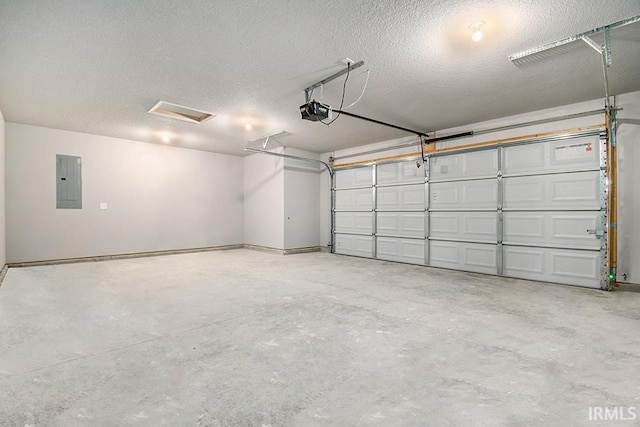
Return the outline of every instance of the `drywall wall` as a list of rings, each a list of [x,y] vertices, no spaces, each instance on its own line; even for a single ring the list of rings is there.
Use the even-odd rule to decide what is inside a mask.
[[[635,187],[640,180],[640,105],[640,91],[616,97],[617,106],[624,109],[619,112],[620,124],[618,135],[619,182],[618,195],[618,247],[619,251],[618,270],[618,280],[640,284],[640,228],[637,224],[636,214],[640,212],[640,197]],[[438,143],[437,147],[447,147],[540,133],[558,131],[594,125],[603,125],[605,120],[604,113],[600,114],[505,130]],[[591,111],[604,109],[604,99],[597,99],[591,101],[532,112],[440,131],[434,136],[453,134],[469,130],[475,131]],[[336,164],[373,159],[400,154],[414,153],[418,151],[417,137],[409,136],[404,138],[323,154],[324,159],[333,155],[336,159]],[[330,186],[322,179],[321,184],[321,204],[320,233],[322,242],[330,241]],[[402,148],[389,148],[402,144],[410,144]],[[379,150],[374,153],[358,154],[370,150]]]
[[[89,256],[239,244],[243,243],[242,158],[198,151],[12,123],[6,123],[7,262],[18,262]],[[56,209],[55,159],[57,154],[80,156],[82,160],[82,179],[83,209]],[[100,203],[107,203],[107,210],[100,210]]]
[[[325,168],[318,164],[286,158],[284,162],[284,245],[285,249],[291,249],[311,247],[320,246],[319,222],[320,218],[320,167]],[[283,153],[305,158],[319,159],[319,155],[305,151],[291,148],[285,148]]]
[[[244,218],[245,244],[281,250],[315,247],[320,245],[319,227],[320,215],[320,165],[293,159],[259,154],[254,154],[244,158]],[[318,159],[318,155],[298,149],[280,147],[271,151],[302,157]]]
[[[5,208],[5,123],[1,110],[0,113],[0,271],[6,263],[6,243]]]
[[[319,200],[320,212],[318,225],[320,226],[318,231],[320,244],[322,248],[331,251],[331,200],[332,196],[331,192],[332,186],[332,179],[328,171],[323,167],[320,174],[320,196]],[[330,163],[330,155],[325,153],[319,156],[320,160]]]
[[[634,92],[616,97],[616,105],[624,109],[618,112],[618,130],[617,135],[618,143],[617,147],[618,161],[618,269],[617,279],[620,281],[640,284],[640,225],[637,218],[640,213],[640,193],[637,188],[640,178],[640,92]]]
[[[284,158],[258,154],[254,154],[243,158],[244,182],[244,244],[284,250]],[[278,151],[282,151],[281,147]]]

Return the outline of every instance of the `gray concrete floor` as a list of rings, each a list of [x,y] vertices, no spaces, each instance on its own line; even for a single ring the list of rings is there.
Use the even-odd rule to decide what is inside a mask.
[[[296,426],[535,425],[602,425],[589,420],[589,407],[632,408],[640,417],[640,294],[605,292],[316,253],[286,256],[243,250],[234,250],[136,259],[10,269],[0,290],[0,426]]]

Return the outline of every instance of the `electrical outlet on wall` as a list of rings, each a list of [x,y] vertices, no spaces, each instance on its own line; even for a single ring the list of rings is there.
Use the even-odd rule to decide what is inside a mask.
[[[108,204],[105,202],[101,202],[99,205],[99,209],[102,210],[107,210],[108,208]]]

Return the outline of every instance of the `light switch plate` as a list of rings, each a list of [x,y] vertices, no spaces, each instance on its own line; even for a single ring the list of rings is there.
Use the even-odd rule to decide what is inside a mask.
[[[101,202],[99,205],[99,209],[102,210],[107,210],[108,208],[108,204],[105,202]]]

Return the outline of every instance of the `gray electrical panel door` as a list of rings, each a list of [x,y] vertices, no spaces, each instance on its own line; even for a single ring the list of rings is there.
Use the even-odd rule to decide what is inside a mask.
[[[76,156],[56,155],[56,207],[59,209],[82,209],[82,204],[81,166],[81,158]]]

